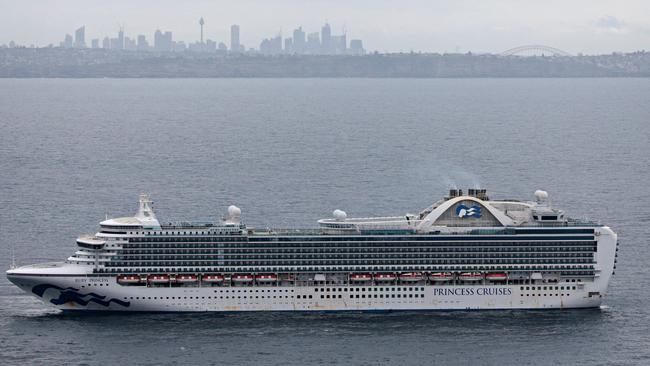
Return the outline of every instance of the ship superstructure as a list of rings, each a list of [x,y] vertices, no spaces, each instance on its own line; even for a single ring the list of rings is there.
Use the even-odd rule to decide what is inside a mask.
[[[470,189],[466,192],[452,188],[447,196],[419,213],[388,217],[350,218],[342,210],[335,210],[332,218],[319,220],[316,229],[278,229],[258,230],[248,227],[241,221],[241,209],[230,205],[227,218],[213,223],[159,223],[148,196],[142,194],[136,216],[110,219],[100,222],[100,232],[77,239],[78,250],[64,262],[29,265],[7,271],[8,278],[21,289],[62,310],[159,311],[345,311],[488,309],[541,309],[595,307],[600,305],[615,267],[618,237],[610,228],[596,223],[574,220],[551,206],[546,191],[535,191],[535,201],[491,200],[484,189]]]

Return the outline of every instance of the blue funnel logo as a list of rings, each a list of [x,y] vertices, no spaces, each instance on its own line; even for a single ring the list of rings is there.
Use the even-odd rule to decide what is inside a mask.
[[[468,207],[463,204],[459,204],[456,209],[456,213],[459,218],[463,218],[470,217],[479,218],[482,216],[481,207],[477,205],[473,205],[472,207]]]

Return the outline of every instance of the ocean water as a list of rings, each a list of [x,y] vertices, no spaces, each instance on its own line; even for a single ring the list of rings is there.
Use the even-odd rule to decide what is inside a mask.
[[[0,361],[7,365],[82,364],[184,365],[189,364],[288,365],[324,364],[367,365],[650,365],[650,272],[648,268],[650,228],[650,79],[290,79],[98,80],[2,79],[0,83],[0,268],[8,269],[13,252],[18,264],[61,260],[74,253],[77,234],[94,232],[105,215],[117,216],[134,214],[139,192],[151,193],[160,220],[213,220],[224,215],[228,204],[241,206],[246,224],[256,227],[311,227],[338,207],[355,216],[415,213],[441,197],[451,187],[482,187],[496,197],[530,199],[535,189],[547,189],[554,204],[573,216],[605,222],[619,232],[620,247],[618,268],[601,309],[553,311],[426,312],[377,314],[310,314],[264,313],[230,315],[210,314],[61,314],[22,292],[0,276]]]

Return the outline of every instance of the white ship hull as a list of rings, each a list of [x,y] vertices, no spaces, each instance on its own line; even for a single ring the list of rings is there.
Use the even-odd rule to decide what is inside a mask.
[[[220,223],[186,223],[159,225],[148,197],[142,195],[136,216],[104,220],[100,224],[100,231],[93,236],[83,236],[77,239],[78,250],[64,262],[29,265],[7,270],[8,279],[28,293],[61,310],[180,312],[301,311],[478,310],[501,309],[554,309],[599,307],[616,266],[617,236],[609,227],[587,222],[568,221],[561,210],[552,209],[546,202],[547,193],[536,191],[537,202],[490,201],[483,190],[470,190],[469,197],[451,189],[450,195],[415,216],[367,218],[347,218],[344,212],[336,210],[333,219],[320,220],[318,230],[279,229],[258,232],[240,223],[241,210],[231,205],[228,210],[229,218]]]
[[[381,311],[458,310],[523,309],[557,309],[597,307],[601,305],[603,289],[596,283],[571,282],[535,285],[505,285],[483,284],[458,286],[452,285],[431,285],[427,284],[356,286],[267,286],[205,287],[161,287],[125,286],[117,284],[114,278],[10,276],[11,281],[48,304],[62,310],[78,311],[175,312],[232,312],[255,311]]]

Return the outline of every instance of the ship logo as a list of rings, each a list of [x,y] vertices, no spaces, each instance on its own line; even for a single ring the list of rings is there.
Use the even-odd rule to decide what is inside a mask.
[[[71,287],[64,288],[50,284],[40,284],[42,285],[37,285],[32,288],[32,292],[41,298],[48,289],[54,289],[59,291],[59,297],[50,299],[50,302],[55,305],[61,305],[67,303],[85,306],[92,302],[107,307],[112,303],[114,303],[126,307],[130,307],[130,302],[113,298],[106,300],[106,296],[99,295],[95,293],[80,294],[78,289]]]
[[[472,205],[474,206],[468,207],[463,204],[459,204],[456,209],[456,213],[459,218],[464,218],[468,217],[479,218],[482,216],[481,207],[477,205]]]

